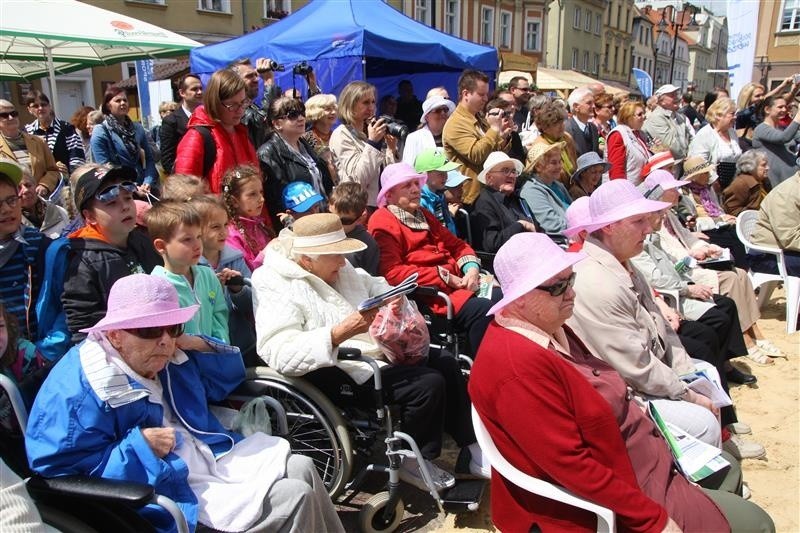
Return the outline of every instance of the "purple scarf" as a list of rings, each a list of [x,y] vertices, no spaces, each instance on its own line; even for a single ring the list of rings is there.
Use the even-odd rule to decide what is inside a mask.
[[[715,200],[712,194],[710,186],[706,185],[702,185],[692,182],[687,186],[694,195],[699,196],[701,205],[705,210],[709,217],[715,218],[720,216],[724,213],[721,208]]]

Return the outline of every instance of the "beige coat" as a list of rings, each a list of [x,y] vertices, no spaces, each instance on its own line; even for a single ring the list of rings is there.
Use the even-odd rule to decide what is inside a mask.
[[[776,186],[762,201],[757,222],[751,238],[753,243],[775,247],[800,253],[800,172],[797,173]]]
[[[336,168],[340,182],[350,181],[359,183],[368,193],[368,206],[376,206],[376,200],[380,187],[380,176],[383,169],[386,165],[396,162],[395,155],[388,149],[379,150],[365,141],[366,137],[361,136],[352,128],[343,124],[333,131],[329,143],[329,147],[335,156]]]
[[[60,174],[56,162],[52,153],[44,141],[38,137],[22,132],[21,133],[30,157],[30,164],[32,176],[38,184],[43,185],[48,188],[49,192],[53,192],[60,180]],[[0,157],[7,158],[15,161],[17,160],[11,148],[6,141],[4,137],[0,134]]]
[[[640,394],[660,398],[678,399],[685,393],[686,385],[679,379],[680,375],[694,371],[694,366],[676,334],[664,321],[652,296],[653,292],[640,273],[628,265],[630,272],[596,239],[589,237],[582,248],[589,257],[575,265],[574,269],[577,274],[575,286],[576,295],[574,313],[567,323],[589,347],[590,351],[613,366],[631,387]]]

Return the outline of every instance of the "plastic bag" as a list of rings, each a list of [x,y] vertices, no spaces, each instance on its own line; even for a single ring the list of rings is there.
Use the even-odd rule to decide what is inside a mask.
[[[254,433],[261,432],[271,436],[272,432],[271,421],[266,402],[261,397],[256,397],[246,403],[235,416],[231,429],[240,433],[246,437]]]
[[[407,298],[403,296],[380,309],[372,323],[369,332],[391,364],[402,365],[416,365],[426,360],[430,346],[430,336],[423,316]]]

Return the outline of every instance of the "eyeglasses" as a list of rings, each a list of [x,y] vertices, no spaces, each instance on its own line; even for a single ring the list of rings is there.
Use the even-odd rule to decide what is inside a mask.
[[[616,108],[612,105],[603,105],[605,106],[600,106],[599,109],[610,109],[612,110]]]
[[[10,118],[15,118],[19,116],[19,112],[15,110],[7,112],[0,112],[0,118],[7,120]]]
[[[495,110],[497,111],[492,111],[487,113],[488,116],[498,116],[502,118],[506,116],[506,112],[503,110]]]
[[[16,195],[12,195],[0,200],[0,208],[4,204],[11,208],[12,208],[16,207],[19,201],[19,197]]]
[[[493,170],[488,173],[501,174],[505,176],[515,176],[519,175],[519,171],[516,170],[516,168],[503,168],[501,169]]]
[[[51,105],[48,103],[32,103],[27,107],[36,109],[48,107]]]
[[[176,324],[174,325],[164,326],[146,327],[130,329],[124,329],[130,334],[142,339],[149,340],[153,340],[161,338],[165,332],[166,332],[169,337],[176,338],[182,335],[184,331],[184,324]]]
[[[223,107],[225,107],[228,111],[233,112],[237,112],[242,110],[246,108],[251,104],[251,100],[246,98],[242,102],[233,104],[228,104],[222,103]]]
[[[569,288],[573,286],[576,278],[576,274],[574,271],[567,279],[561,280],[551,285],[547,286],[541,286],[537,287],[537,289],[548,292],[551,296],[555,297],[563,295]]]
[[[643,112],[639,112],[634,114],[635,117],[639,117],[640,118],[645,116],[645,113]]]
[[[512,89],[521,91],[522,92],[530,92],[532,88],[528,87],[513,87]]]
[[[275,119],[287,119],[291,121],[297,120],[300,117],[305,117],[305,113],[301,111],[296,110],[292,110],[284,114],[280,115]]]
[[[443,107],[436,108],[430,111],[430,113],[449,113],[449,109],[447,106],[443,106]]]
[[[122,191],[126,191],[132,194],[137,191],[137,185],[132,182],[123,182],[106,189],[96,194],[95,197],[98,201],[105,203],[110,203],[118,198]]]

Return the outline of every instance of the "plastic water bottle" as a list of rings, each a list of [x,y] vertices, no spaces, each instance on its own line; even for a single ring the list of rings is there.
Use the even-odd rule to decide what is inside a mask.
[[[675,263],[674,267],[678,273],[683,274],[695,267],[697,263],[696,259],[690,256],[686,256],[680,260]]]

